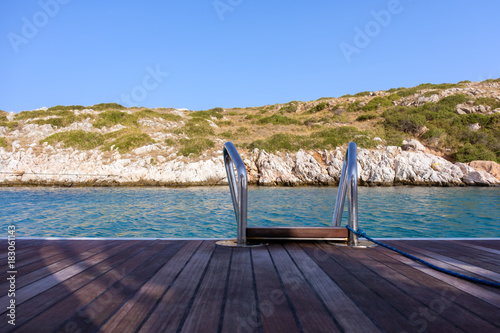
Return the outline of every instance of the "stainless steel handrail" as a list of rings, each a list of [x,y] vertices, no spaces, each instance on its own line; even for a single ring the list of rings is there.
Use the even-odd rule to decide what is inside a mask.
[[[246,233],[247,225],[247,202],[248,198],[247,171],[245,166],[240,156],[233,143],[227,141],[224,145],[223,154],[224,162],[232,199],[234,209],[237,222],[237,246],[247,246],[247,241]],[[234,171],[235,165],[238,174],[237,178]]]
[[[358,201],[357,182],[358,178],[357,163],[357,146],[355,142],[350,142],[344,160],[339,186],[333,219],[333,225],[337,227],[341,227],[341,222],[345,201],[346,194],[348,196],[349,204],[348,206],[349,212],[348,224],[353,230],[358,231]],[[348,245],[353,246],[358,246],[359,243],[358,236],[349,230]]]

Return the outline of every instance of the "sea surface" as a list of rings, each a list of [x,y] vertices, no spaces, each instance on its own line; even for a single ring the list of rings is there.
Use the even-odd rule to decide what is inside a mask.
[[[86,188],[20,187],[0,188],[0,222],[4,235],[0,233],[0,237],[7,237],[7,225],[16,224],[17,237],[126,237],[167,238],[227,238],[236,236],[236,222],[228,186],[206,187],[168,188],[164,187]],[[381,187],[377,188],[359,187],[359,226],[373,237],[500,237],[500,188]],[[249,187],[248,226],[331,226],[337,187]],[[345,211],[343,225],[347,224],[347,211]]]

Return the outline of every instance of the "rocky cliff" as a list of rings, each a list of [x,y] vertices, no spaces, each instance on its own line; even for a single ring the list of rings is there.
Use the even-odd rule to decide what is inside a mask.
[[[85,151],[81,151],[71,148],[55,148],[47,144],[43,149],[37,152],[32,148],[13,147],[10,152],[0,147],[0,185],[51,185],[74,186],[154,185],[214,185],[227,183],[221,150],[218,157],[208,157],[193,161],[180,157],[169,160],[156,154],[154,159],[148,152],[155,151],[154,146],[141,147],[142,156],[115,152],[106,154],[97,149]],[[500,186],[500,180],[485,170],[495,173],[500,169],[500,165],[494,162],[452,163],[441,157],[425,152],[425,148],[415,139],[401,147],[391,146],[380,146],[376,149],[358,149],[358,162],[359,184],[371,186],[414,185],[443,186]],[[299,151],[294,153],[283,152],[269,153],[264,150],[240,151],[248,171],[249,179],[251,184],[292,186],[299,185],[338,185],[346,148],[340,147],[334,150]]]
[[[247,166],[251,183],[263,185],[333,185],[338,183],[346,145],[351,140],[358,144],[359,183],[363,185],[413,185],[458,186],[473,185],[490,186],[499,184],[500,167],[496,162],[500,161],[500,79],[481,82],[462,81],[456,84],[424,84],[410,88],[400,88],[300,102],[244,108],[217,108],[201,111],[167,108],[128,108],[112,103],[89,106],[58,106],[17,113],[0,111],[0,185],[191,185],[222,184],[227,181],[221,156],[225,140],[236,144]]]

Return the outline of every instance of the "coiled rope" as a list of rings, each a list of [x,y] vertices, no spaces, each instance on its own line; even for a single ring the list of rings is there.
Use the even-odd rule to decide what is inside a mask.
[[[472,282],[481,284],[486,285],[491,287],[500,288],[500,283],[492,281],[477,278],[469,276],[456,272],[434,265],[422,259],[417,257],[395,248],[391,246],[375,240],[367,235],[362,229],[358,229],[358,231],[353,230],[350,226],[346,226],[346,228],[358,236],[363,237],[372,242],[380,246],[384,247],[427,266],[433,269],[446,274],[462,279]]]

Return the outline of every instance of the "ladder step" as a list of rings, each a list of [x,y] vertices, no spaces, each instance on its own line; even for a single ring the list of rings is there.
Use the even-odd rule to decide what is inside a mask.
[[[303,240],[340,240],[345,241],[348,237],[348,230],[343,227],[247,227],[247,239],[253,239],[282,240],[286,239]]]

